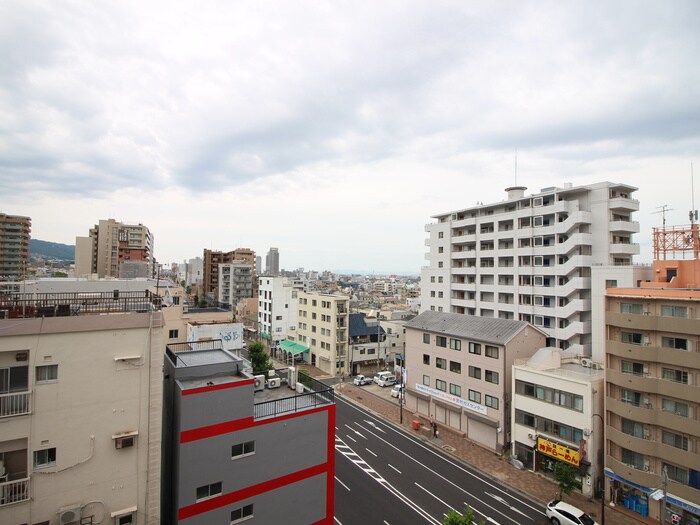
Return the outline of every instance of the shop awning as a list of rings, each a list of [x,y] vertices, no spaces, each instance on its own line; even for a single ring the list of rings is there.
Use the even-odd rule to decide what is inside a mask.
[[[264,332],[260,332],[260,336],[265,339],[271,340],[271,335],[268,333]]]
[[[281,349],[294,355],[300,354],[300,353],[309,351],[309,347],[306,347],[288,340],[282,340],[279,345]]]

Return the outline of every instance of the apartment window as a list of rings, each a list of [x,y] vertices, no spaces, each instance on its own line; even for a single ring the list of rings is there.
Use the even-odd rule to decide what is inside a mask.
[[[662,440],[664,444],[687,451],[689,445],[688,438],[682,435],[665,430],[662,433]]]
[[[428,354],[423,354],[423,364],[426,365],[430,365],[430,355]]]
[[[443,298],[443,293],[444,292],[440,291],[438,293],[438,298]]]
[[[241,522],[253,517],[253,504],[249,504],[231,511],[231,525]]]
[[[430,295],[431,298],[434,298],[436,296],[436,292],[433,290],[431,290]]]
[[[605,287],[608,288],[616,288],[617,286],[617,280],[606,280],[605,283]]]
[[[499,400],[497,397],[489,395],[485,395],[485,405],[488,407],[498,410],[499,406]]]
[[[461,386],[459,385],[454,384],[450,383],[450,394],[459,397],[461,397]]]
[[[40,383],[53,382],[57,381],[57,373],[58,367],[57,363],[52,365],[45,365],[37,366],[35,370],[35,377],[36,383]]]
[[[468,376],[476,379],[481,379],[481,368],[472,366],[470,365],[468,368]]]
[[[688,485],[689,480],[688,471],[687,469],[673,465],[664,463],[665,468],[666,467],[669,479],[685,485]]]
[[[670,337],[665,337],[665,335],[662,339],[662,347],[675,349],[679,349],[687,351],[689,348],[688,340],[686,339]]]
[[[499,357],[499,348],[494,346],[486,345],[485,348],[485,356],[488,357],[498,359]]]
[[[489,370],[485,370],[485,379],[486,381],[494,384],[498,384],[499,382],[499,376],[498,372],[493,371]]]
[[[622,373],[627,374],[633,374],[631,375],[641,376],[645,375],[644,367],[643,363],[636,362],[625,360],[621,361],[621,369]]]
[[[129,511],[129,512],[115,516],[114,525],[131,525],[135,522],[136,512]],[[47,524],[49,522],[44,522]]]
[[[312,325],[311,329],[312,333],[316,333],[317,331],[317,327],[316,325]]]
[[[34,451],[33,455],[34,467],[36,469],[46,468],[55,465],[56,461],[56,447],[50,448]]]
[[[621,334],[621,339],[623,343],[634,344],[639,345],[643,343],[643,334],[634,332],[627,332],[623,331]]]
[[[177,329],[170,329],[169,332],[169,336],[168,334],[169,339],[174,339],[178,338],[179,334],[179,330]]]
[[[442,247],[438,247],[438,253],[441,254],[444,252],[444,248],[441,246]]]
[[[450,339],[450,348],[454,350],[461,350],[461,340],[457,339]]]
[[[461,363],[453,361],[450,361],[450,371],[456,373],[461,374]]]
[[[430,386],[430,376],[428,375],[423,375],[423,385],[426,386]]]
[[[621,389],[621,401],[624,403],[630,404],[637,407],[640,407],[642,402],[642,394],[638,392],[626,389]]]
[[[472,343],[471,341],[469,344],[469,353],[479,355],[481,354],[481,345],[477,343]]]
[[[316,299],[312,299],[312,307],[316,307],[317,305],[317,301]]]
[[[624,418],[622,418],[622,422],[621,429],[623,433],[639,438],[644,438],[644,425],[638,422]]]
[[[444,277],[440,276],[438,278],[438,283],[443,283],[443,278]]]
[[[438,232],[438,238],[442,239],[444,236],[444,232]]]
[[[255,450],[255,441],[248,441],[246,442],[240,443],[232,446],[231,453],[232,459],[235,459],[239,457],[246,456],[254,454]]]
[[[430,334],[424,333],[423,336],[423,343],[429,344],[430,342]]]
[[[447,363],[446,359],[437,357],[436,360],[436,367],[440,369],[446,369],[447,367]]]
[[[317,318],[317,314],[314,312],[312,312],[312,320],[316,320]]]
[[[220,495],[222,492],[222,482],[217,482],[212,484],[201,486],[196,489],[196,501],[199,501],[211,498]]]
[[[621,306],[621,313],[640,315],[643,314],[643,305],[640,303],[621,303],[620,308]]]
[[[645,460],[645,455],[641,454],[628,449],[622,448],[622,452],[621,457],[622,462],[638,470],[644,470]]]
[[[469,400],[476,403],[481,403],[481,393],[477,391],[473,390],[470,389],[468,393]]]
[[[662,399],[662,410],[679,416],[685,417],[689,417],[689,409],[688,404],[668,399]]]
[[[435,276],[431,276],[430,278],[430,282],[433,283],[435,283]]]
[[[443,336],[436,336],[436,345],[440,347],[447,347],[447,338]]]
[[[667,368],[663,368],[662,372],[662,376],[664,380],[666,380],[684,384],[688,384],[688,373],[680,370]]]
[[[661,315],[667,317],[674,317],[687,318],[687,307],[683,306],[661,306]]]
[[[543,222],[543,220],[542,216],[537,216],[533,217],[533,226],[537,227],[542,226]]]
[[[441,261],[439,262],[438,263],[438,268],[443,268],[443,262]]]
[[[444,392],[446,391],[447,385],[445,381],[443,380],[437,379],[436,382],[436,389]]]

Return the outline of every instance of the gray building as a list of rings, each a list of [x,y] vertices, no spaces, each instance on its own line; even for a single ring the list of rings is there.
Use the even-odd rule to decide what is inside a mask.
[[[334,512],[334,471],[335,407],[332,389],[310,378],[310,388],[297,384],[293,369],[277,370],[274,377],[252,375],[247,361],[222,349],[220,340],[167,345],[164,369],[164,388],[163,445],[162,524],[201,525],[212,523],[234,523],[255,517],[255,523],[278,523],[306,525],[310,523],[332,524]]]
[[[269,276],[275,276],[279,275],[279,252],[277,248],[271,247],[268,252],[266,258],[266,265],[265,274]]]

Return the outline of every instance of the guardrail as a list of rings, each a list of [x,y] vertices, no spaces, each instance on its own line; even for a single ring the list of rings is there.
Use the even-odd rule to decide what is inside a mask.
[[[0,394],[0,418],[17,416],[31,413],[31,392],[22,392],[20,393]]]
[[[0,483],[0,507],[29,500],[30,496],[29,484],[30,478],[23,478],[25,479],[16,480],[3,483]]]

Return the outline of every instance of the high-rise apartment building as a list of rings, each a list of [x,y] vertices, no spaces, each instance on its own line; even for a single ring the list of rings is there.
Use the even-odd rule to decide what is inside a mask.
[[[230,305],[234,307],[242,299],[251,298],[253,293],[253,284],[254,274],[252,265],[243,261],[234,261],[232,262],[219,264],[218,274],[219,278],[218,298],[219,302]]]
[[[26,276],[28,257],[29,259],[29,245],[31,230],[31,220],[29,217],[8,215],[0,212],[0,281],[18,281],[22,279]]]
[[[634,288],[608,288],[606,302],[606,348],[607,352],[605,421],[606,425],[605,498],[658,521],[662,514],[664,523],[700,524],[700,385],[700,262],[695,251],[695,260],[656,260],[653,264],[653,280]],[[655,247],[666,249],[666,240],[692,250],[699,246],[697,224],[683,232],[677,230],[677,238],[672,240],[655,235]],[[664,501],[663,487],[668,492]]]
[[[146,226],[139,224],[135,225],[125,224],[112,219],[102,220],[90,230],[89,237],[76,237],[76,274],[79,276],[96,275],[100,278],[109,277],[121,277],[121,264],[128,261],[129,271],[133,275],[135,265],[142,265],[144,269],[138,274],[144,274],[150,277],[154,275],[153,235]]]
[[[266,265],[265,274],[271,276],[275,276],[279,275],[279,252],[277,248],[271,247],[268,252],[266,258]]]
[[[294,287],[292,279],[285,277],[272,277],[264,276],[259,278],[258,313],[259,335],[273,345],[282,340],[286,339],[287,335],[295,332],[297,323],[297,293],[303,291],[303,287]]]
[[[162,395],[162,371],[165,342],[162,312],[154,307],[154,297],[147,292],[124,292],[118,290],[105,293],[95,292],[15,294],[0,296],[0,311],[6,312],[0,323],[0,524],[42,523],[62,525],[88,523],[155,525],[160,524],[160,487]]]
[[[216,301],[220,300],[218,295],[219,289],[219,265],[236,261],[241,261],[246,263],[255,269],[256,259],[255,252],[247,248],[238,248],[229,252],[214,251],[205,249],[203,255],[203,272],[204,292]],[[257,294],[257,279],[253,278],[254,286],[253,285],[254,294],[248,297],[255,297]]]
[[[536,195],[525,196],[525,187],[507,188],[508,199],[502,202],[463,209],[434,216],[435,222],[427,225],[428,266],[423,268],[421,278],[421,312],[429,310],[526,321],[543,330],[548,336],[548,344],[576,354],[591,355],[591,266],[596,265],[624,266],[632,264],[632,257],[640,251],[632,237],[640,228],[631,216],[640,206],[632,197],[635,188],[627,185],[605,182],[581,187],[546,188]]]
[[[348,373],[349,305],[349,296],[337,294],[311,293],[299,293],[297,303],[297,331],[295,335],[288,335],[287,339],[297,345],[290,350],[293,352],[299,350],[308,351],[309,358],[307,362],[319,368],[332,376],[336,376]],[[282,344],[283,351],[286,346]]]
[[[167,345],[164,372],[164,428],[173,429],[163,437],[163,525],[206,525],[212,523],[236,524],[249,520],[253,523],[302,525],[313,524],[333,525],[334,521],[334,483],[335,409],[333,388],[311,379],[310,386],[299,392],[293,369],[277,370],[273,377],[252,375],[249,363],[227,352],[215,341]]]

